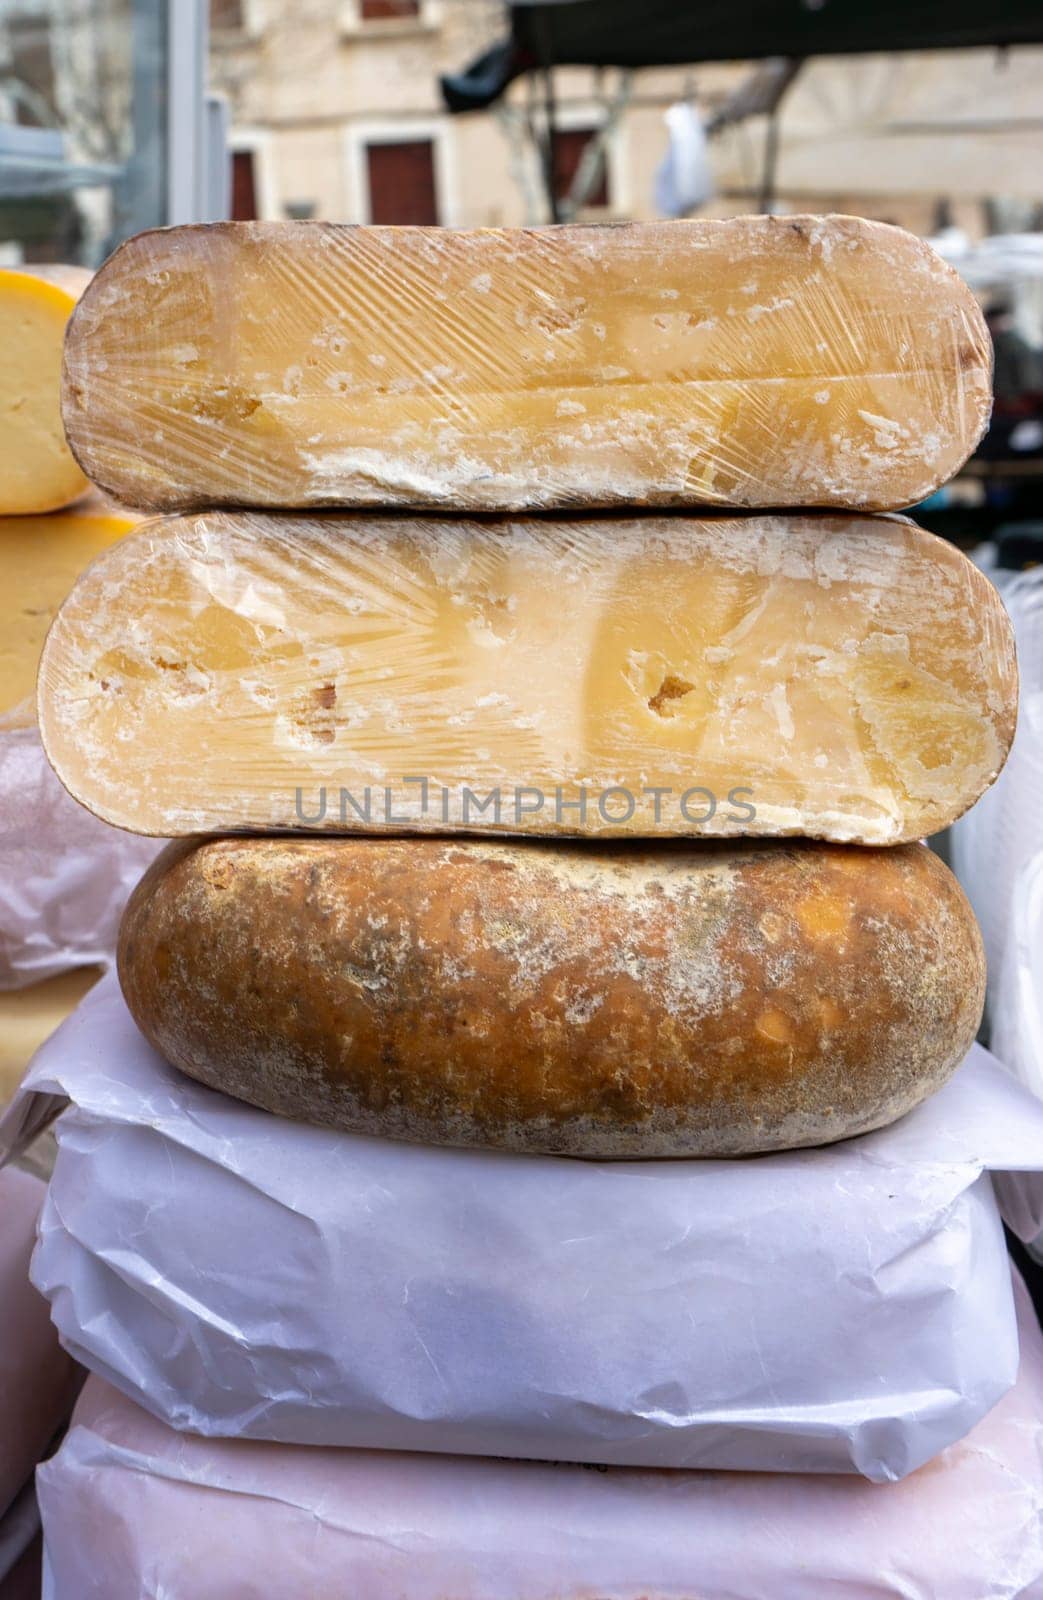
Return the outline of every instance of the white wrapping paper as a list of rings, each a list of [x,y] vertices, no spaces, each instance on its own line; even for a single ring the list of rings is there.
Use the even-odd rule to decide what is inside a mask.
[[[334,1600],[746,1600],[1039,1600],[1043,1587],[1043,1352],[1021,1286],[1023,1358],[1017,1385],[967,1439],[904,1483],[880,1486],[832,1477],[668,1473],[338,1450],[182,1438],[95,1379],[90,1380],[61,1453],[38,1474],[46,1543],[44,1600]]]
[[[94,817],[68,795],[47,763],[34,726],[0,729],[0,989],[18,988],[74,967],[111,961],[123,905],[135,884],[163,842],[125,834]]]
[[[168,1423],[202,1435],[644,1465],[859,1472],[878,1480],[903,1475],[964,1434],[1014,1381],[1016,1339],[1005,1250],[986,1166],[1034,1169],[1043,1164],[1043,1108],[979,1050],[939,1095],[891,1129],[834,1147],[740,1161],[609,1164],[419,1147],[337,1133],[278,1119],[197,1085],[164,1064],[139,1035],[110,976],[39,1052],[1,1131],[9,1143],[41,1123],[59,1093],[74,1103],[59,1123],[57,1159],[33,1267],[67,1349]]]

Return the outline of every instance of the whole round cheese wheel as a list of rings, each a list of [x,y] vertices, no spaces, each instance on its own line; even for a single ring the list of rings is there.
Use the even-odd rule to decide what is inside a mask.
[[[882,852],[813,843],[662,846],[414,839],[220,838],[171,845],[155,862],[128,903],[121,931],[118,971],[128,1006],[146,1036],[171,1063],[206,1084],[276,1113],[358,1132],[429,1143],[608,1158],[726,1156],[828,1142],[889,1123],[938,1087],[970,1048],[983,1008],[984,965],[980,937],[967,901],[947,868],[919,843]]]
[[[66,506],[88,490],[90,484],[67,447],[62,423],[60,397],[63,346],[66,325],[89,274],[63,269],[69,275],[56,282],[31,272],[0,270],[0,417],[4,418],[0,439],[0,515],[48,512]]]

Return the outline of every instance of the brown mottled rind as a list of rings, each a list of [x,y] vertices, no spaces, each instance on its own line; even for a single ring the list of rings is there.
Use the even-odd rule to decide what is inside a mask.
[[[365,1134],[431,1143],[603,1158],[730,1156],[829,1142],[888,1124],[940,1086],[966,1053],[980,1020],[984,989],[983,946],[969,906],[951,873],[921,844],[880,852],[817,844],[640,846],[375,839],[229,838],[171,845],[142,880],[124,913],[118,971],[128,1006],[146,1036],[174,1065],[205,1084],[276,1113]]]

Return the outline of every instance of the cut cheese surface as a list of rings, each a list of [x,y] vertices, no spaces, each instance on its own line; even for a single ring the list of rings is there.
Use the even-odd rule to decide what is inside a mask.
[[[793,834],[887,845],[940,830],[971,805],[1002,767],[1015,724],[1016,676],[1011,628],[995,589],[956,549],[900,519],[790,517],[447,521],[418,518],[268,516],[217,512],[148,523],[91,565],[57,615],[40,662],[39,717],[46,752],[66,788],[99,816],[127,829],[162,836],[234,829],[555,833],[584,835]]]
[[[52,618],[82,570],[99,553],[132,529],[139,519],[131,514],[106,510],[98,496],[72,511],[37,516],[11,517],[0,520],[0,555],[6,580],[0,588],[0,727],[30,725],[35,718],[36,677],[41,649]]]
[[[31,272],[0,271],[0,516],[47,512],[70,504],[90,487],[73,457],[64,438],[60,404],[62,351],[64,335],[80,283],[79,276],[51,282]]]
[[[399,507],[493,510],[692,505],[894,508],[916,503],[952,475],[972,451],[989,415],[991,351],[985,323],[969,289],[926,244],[898,229],[852,217],[759,218],[475,232],[290,222],[209,225],[148,232],[124,244],[99,272],[73,318],[66,354],[64,414],[71,445],[88,475],[127,503],[168,511],[213,505]]]

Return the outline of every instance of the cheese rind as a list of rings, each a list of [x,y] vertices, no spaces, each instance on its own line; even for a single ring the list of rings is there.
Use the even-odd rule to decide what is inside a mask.
[[[927,245],[898,229],[848,217],[745,219],[476,232],[303,223],[222,224],[148,232],[124,244],[102,268],[73,318],[66,351],[64,413],[70,442],[85,471],[126,503],[170,511],[211,505],[421,507],[487,511],[637,505],[900,507],[924,498],[959,468],[982,433],[989,415],[991,350],[983,318],[968,288]]]
[[[128,1006],[145,1035],[171,1063],[212,1087],[281,1114],[381,1137],[605,1158],[736,1155],[833,1141],[892,1121],[940,1085],[969,1049],[982,1012],[985,961],[973,915],[953,876],[924,845],[877,853],[835,846],[618,846],[446,840],[264,839],[213,840],[172,846],[158,858],[129,901],[119,936],[119,977]]]
[[[39,717],[47,755],[71,794],[110,823],[159,837],[230,830],[500,832],[596,835],[793,834],[887,845],[940,830],[971,805],[1002,767],[1013,733],[1017,688],[1011,628],[995,589],[954,547],[899,519],[786,517],[485,521],[212,513],[149,523],[92,564],[58,613],[41,660]]]
[[[53,282],[32,273],[0,269],[0,516],[42,513],[65,507],[87,491],[90,485],[68,448],[63,432],[60,404],[62,351],[65,331],[82,280],[75,269],[63,269],[74,277]]]
[[[75,510],[38,516],[8,517],[0,521],[0,558],[3,562],[5,581],[0,591],[0,727],[29,726],[35,719],[36,674],[45,636],[55,613],[82,571],[96,555],[129,532],[140,520],[132,514],[106,510],[99,496],[87,498]]]

